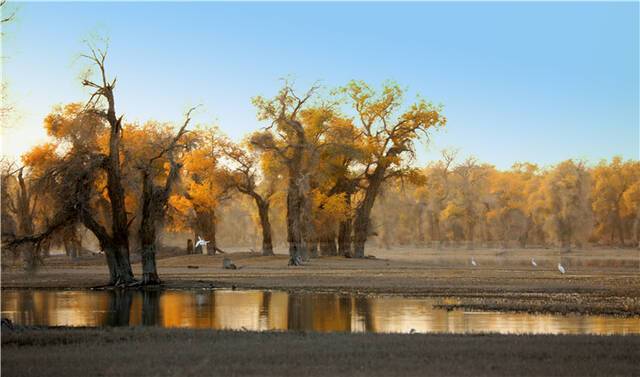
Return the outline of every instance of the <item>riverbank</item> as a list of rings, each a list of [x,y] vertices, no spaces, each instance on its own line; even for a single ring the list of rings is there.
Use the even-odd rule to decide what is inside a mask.
[[[595,249],[561,254],[556,251],[543,249],[509,250],[426,250],[408,249],[373,250],[376,259],[348,259],[336,257],[324,257],[311,260],[302,267],[287,267],[287,256],[282,254],[271,257],[263,257],[255,253],[232,252],[223,256],[187,255],[158,259],[158,268],[165,289],[220,288],[246,288],[303,291],[346,292],[372,295],[385,294],[459,298],[455,305],[446,309],[521,311],[527,312],[597,314],[628,316],[640,316],[640,253],[636,250],[609,250]],[[33,276],[17,270],[5,270],[2,274],[2,288],[31,288],[84,289],[104,284],[108,277],[103,257],[94,257],[73,261],[61,256],[46,259],[46,265]],[[221,269],[223,257],[231,258],[240,269],[236,270]],[[555,267],[560,260],[568,272],[561,275]],[[140,275],[140,265],[136,262],[133,267],[136,274]],[[478,262],[475,267],[468,262],[471,255]],[[530,258],[535,258],[538,267],[531,265]]]
[[[582,336],[523,335],[365,334],[282,332],[247,332],[146,328],[69,329],[65,328],[23,328],[8,330],[2,329],[2,372],[4,376],[28,376],[63,375],[68,377],[93,375],[180,376],[225,375],[264,376],[413,376],[421,375],[494,376],[608,376],[640,374],[639,336]]]

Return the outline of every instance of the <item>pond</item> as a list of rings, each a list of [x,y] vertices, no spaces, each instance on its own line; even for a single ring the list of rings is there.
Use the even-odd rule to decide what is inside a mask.
[[[530,334],[640,334],[640,318],[622,318],[611,316],[532,314],[525,313],[450,311],[437,308],[437,304],[455,304],[458,300],[451,298],[414,298],[390,295],[384,296],[371,296],[325,293],[294,293],[266,290],[176,290],[154,291],[22,290],[2,290],[1,304],[2,316],[18,324],[56,326],[150,326],[264,331],[271,330],[286,330],[393,333],[480,333],[484,332]]]

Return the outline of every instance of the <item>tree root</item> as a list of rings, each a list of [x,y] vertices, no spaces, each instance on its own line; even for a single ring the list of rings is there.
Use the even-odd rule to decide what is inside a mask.
[[[92,290],[97,290],[120,289],[135,289],[149,287],[158,287],[162,286],[162,282],[160,280],[156,281],[144,280],[138,280],[134,279],[134,280],[127,282],[118,281],[114,283],[112,282],[102,285],[96,286],[89,288]]]

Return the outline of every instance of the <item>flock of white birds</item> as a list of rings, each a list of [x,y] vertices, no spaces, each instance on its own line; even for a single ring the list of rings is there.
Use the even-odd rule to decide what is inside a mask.
[[[196,248],[200,246],[205,247],[211,241],[207,241],[198,236],[198,240],[195,245]],[[566,270],[562,264],[558,263],[557,267],[559,271],[561,274],[565,274]],[[471,265],[475,267],[479,265],[478,264],[474,258],[475,257],[471,257]],[[532,259],[531,257],[531,262],[532,266],[537,267],[538,265],[533,257]]]
[[[557,266],[558,271],[562,274],[566,274],[566,270],[564,266],[560,263],[558,263]],[[471,257],[471,265],[474,267],[478,266],[478,264],[474,258],[475,257]],[[537,267],[538,265],[534,258],[531,258],[531,263],[533,267]]]

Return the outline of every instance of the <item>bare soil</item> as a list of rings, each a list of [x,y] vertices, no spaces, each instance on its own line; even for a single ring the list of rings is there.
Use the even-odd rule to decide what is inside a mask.
[[[640,374],[640,336],[466,335],[425,335],[270,332],[266,333],[152,328],[50,329],[21,328],[16,330],[3,329],[1,369],[3,376],[198,376],[210,375],[275,376],[512,376],[628,376]]]
[[[640,316],[640,251],[633,249],[589,249],[566,253],[547,249],[469,250],[465,249],[443,250],[408,248],[397,248],[392,250],[370,249],[373,259],[348,259],[340,257],[324,257],[312,259],[301,267],[288,267],[286,254],[267,257],[237,249],[223,255],[177,255],[173,252],[158,261],[159,273],[165,288],[227,287],[325,291],[338,292],[344,291],[371,294],[399,294],[413,296],[445,296],[458,297],[462,301],[449,309],[490,310],[540,312],[607,314],[626,316]],[[46,258],[45,265],[36,274],[28,275],[15,268],[4,269],[1,279],[2,288],[89,288],[104,284],[108,277],[104,257],[96,256],[73,261],[63,256]],[[223,257],[230,258],[239,270],[226,270],[221,267]],[[568,271],[562,275],[556,268],[560,261]],[[141,271],[139,263],[134,263],[134,270],[138,277]],[[477,266],[471,266],[470,257],[476,260]],[[531,258],[535,258],[538,267],[531,265]]]

